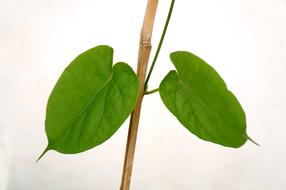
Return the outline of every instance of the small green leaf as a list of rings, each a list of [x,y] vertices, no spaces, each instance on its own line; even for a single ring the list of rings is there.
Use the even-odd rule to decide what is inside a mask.
[[[161,98],[166,106],[187,129],[201,139],[225,146],[238,148],[243,145],[248,138],[246,131],[246,119],[244,111],[236,98],[227,88],[223,80],[213,68],[200,58],[188,52],[179,51],[171,54],[170,56],[172,61],[176,68],[177,72],[174,70],[169,72],[167,76],[161,82],[159,90]]]
[[[123,123],[133,110],[137,100],[139,84],[138,79],[132,68],[125,63],[119,62],[112,67],[113,57],[113,48],[106,46],[98,46],[79,55],[65,70],[59,79],[52,92],[49,98],[46,113],[45,127],[48,140],[48,145],[43,154],[48,150],[52,149],[62,153],[69,154],[78,153],[92,148],[102,143],[111,137]]]

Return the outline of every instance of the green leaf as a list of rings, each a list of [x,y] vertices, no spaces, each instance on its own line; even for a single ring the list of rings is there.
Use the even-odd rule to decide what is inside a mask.
[[[184,126],[191,132],[201,139],[225,146],[237,148],[243,145],[249,138],[246,133],[246,119],[245,114],[240,104],[234,95],[228,90],[224,81],[213,68],[200,58],[188,52],[179,51],[171,54],[170,57],[177,70],[170,71],[160,84],[159,90],[161,98],[166,106],[175,116],[180,122]]]
[[[90,149],[104,142],[112,136],[118,129],[130,114],[134,108],[137,100],[139,84],[138,79],[132,68],[125,63],[119,62],[112,67],[113,57],[113,49],[108,46],[98,46],[79,55],[65,70],[56,84],[49,98],[46,113],[45,127],[48,140],[48,145],[43,154],[48,150],[52,149],[62,153],[68,154],[77,153]]]

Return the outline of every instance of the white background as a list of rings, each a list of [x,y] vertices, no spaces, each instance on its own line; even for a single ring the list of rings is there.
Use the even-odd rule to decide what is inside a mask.
[[[188,50],[200,56],[215,68],[225,80],[230,90],[234,92],[243,106],[247,115],[248,134],[262,145],[259,147],[249,142],[239,149],[228,148],[202,141],[187,131],[164,106],[159,97],[158,93],[144,98],[131,186],[133,190],[278,190],[286,189],[286,147],[285,143],[286,127],[286,84],[286,0],[177,0],[168,32],[150,83],[150,88],[156,88],[169,70],[174,68],[168,58],[169,53],[176,50]],[[128,120],[109,141],[93,149],[77,155],[65,155],[50,151],[39,163],[35,164],[36,159],[47,144],[44,128],[45,110],[47,100],[50,92],[62,71],[78,54],[92,47],[102,44],[111,45],[115,51],[114,62],[125,61],[136,70],[137,53],[139,34],[146,5],[146,0],[34,0],[0,0],[0,190],[92,190],[110,190],[119,189],[128,127]],[[155,49],[161,33],[170,1],[160,0],[152,41]]]

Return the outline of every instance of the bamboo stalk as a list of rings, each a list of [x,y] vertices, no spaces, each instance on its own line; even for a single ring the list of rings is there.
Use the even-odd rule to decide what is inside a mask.
[[[138,56],[137,74],[139,81],[139,96],[134,110],[131,115],[129,127],[128,137],[126,147],[125,157],[122,177],[120,190],[129,190],[131,178],[133,162],[135,150],[137,134],[139,122],[141,106],[144,94],[144,82],[146,77],[146,73],[149,57],[151,50],[151,41],[154,22],[158,3],[158,0],[148,0],[148,2],[142,27],[140,35],[140,40]]]

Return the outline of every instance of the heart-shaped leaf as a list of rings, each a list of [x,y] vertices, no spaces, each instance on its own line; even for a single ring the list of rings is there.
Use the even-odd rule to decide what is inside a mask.
[[[90,149],[102,143],[111,137],[123,123],[133,110],[137,100],[139,84],[138,79],[132,68],[125,63],[119,62],[112,67],[113,57],[113,48],[106,46],[98,46],[79,55],[65,70],[56,84],[49,98],[46,113],[45,127],[48,140],[48,144],[47,148],[41,156],[47,151],[52,149],[62,153],[70,154],[77,153]]]
[[[246,131],[246,119],[245,114],[240,104],[234,95],[228,90],[224,81],[213,68],[200,58],[188,52],[180,51],[171,54],[170,56],[172,61],[176,68],[177,72],[174,70],[169,72],[167,76],[161,82],[159,90],[161,98],[166,106],[187,129],[201,139],[229,147],[239,147],[243,145],[248,138]]]

